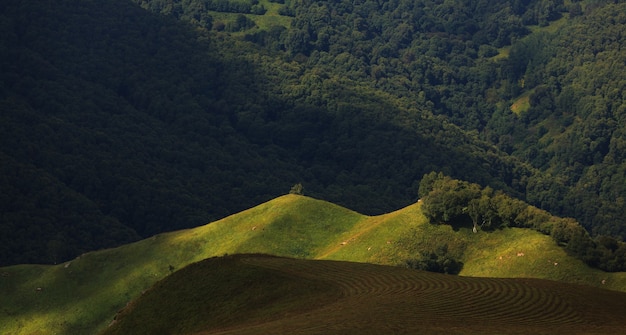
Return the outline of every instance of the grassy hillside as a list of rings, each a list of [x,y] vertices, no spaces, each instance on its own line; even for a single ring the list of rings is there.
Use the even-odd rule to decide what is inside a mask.
[[[626,294],[583,286],[528,279],[484,279],[452,276],[385,266],[359,263],[301,260],[254,255],[240,255],[232,257],[209,259],[189,266],[160,282],[117,315],[116,323],[102,334],[153,334],[157,333],[236,334],[378,334],[401,333],[438,334],[552,334],[556,333],[579,334],[622,334],[626,329],[623,317],[626,312]]]
[[[238,253],[262,253],[300,258],[354,261],[390,265],[398,265],[426,250],[432,250],[443,244],[447,245],[448,251],[464,263],[462,276],[503,277],[529,277],[559,280],[574,283],[582,283],[626,292],[626,273],[606,273],[591,268],[568,256],[547,237],[529,230],[509,229],[486,233],[473,234],[470,229],[461,228],[455,231],[449,226],[428,224],[421,212],[419,202],[395,212],[379,216],[366,216],[324,201],[296,195],[286,195],[237,214],[201,227],[163,234],[117,248],[88,253],[68,262],[53,266],[23,265],[0,268],[0,332],[12,334],[90,334],[110,323],[116,312],[158,281],[191,263],[215,256]]]

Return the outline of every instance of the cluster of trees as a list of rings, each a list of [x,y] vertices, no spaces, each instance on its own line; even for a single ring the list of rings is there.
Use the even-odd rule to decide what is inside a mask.
[[[255,26],[252,20],[246,16],[241,15],[231,22],[216,21],[210,13],[211,11],[216,12],[246,14],[262,15],[267,12],[266,8],[256,0],[240,0],[236,1],[228,0],[189,0],[185,1],[179,0],[133,0],[142,7],[153,12],[168,16],[194,24],[209,30],[214,29],[220,31],[224,30],[227,24],[238,26],[235,28],[226,29],[225,31],[234,32],[251,29]],[[245,25],[240,24],[243,19],[247,21]]]
[[[426,252],[422,252],[418,258],[413,258],[405,260],[404,266],[413,269],[456,275],[462,270],[463,262],[457,260],[449,254],[447,245],[442,245],[434,251]]]
[[[442,223],[454,225],[467,226],[471,223],[475,232],[479,229],[488,231],[508,227],[530,228],[551,236],[555,242],[564,247],[567,252],[592,266],[608,271],[626,271],[626,243],[608,236],[600,236],[594,239],[588,233],[575,219],[557,217],[517,199],[512,198],[501,192],[496,192],[488,187],[482,188],[477,184],[454,179],[441,173],[432,172],[425,175],[420,184],[419,192],[422,200],[422,209],[426,217],[433,223]]]

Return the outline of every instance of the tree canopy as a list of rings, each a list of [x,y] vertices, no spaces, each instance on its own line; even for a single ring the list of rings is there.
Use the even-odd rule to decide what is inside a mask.
[[[477,184],[454,179],[439,173],[432,172],[425,175],[419,188],[422,193],[422,209],[426,217],[434,224],[442,223],[460,226],[473,224],[474,232],[478,233],[478,226],[482,232],[509,227],[530,228],[551,236],[556,243],[563,246],[568,253],[585,261],[588,265],[600,268],[606,271],[626,271],[626,243],[607,236],[601,236],[593,239],[583,227],[575,220],[571,218],[562,218],[551,215],[547,212],[508,196],[501,192],[495,192],[489,187],[482,188]],[[438,259],[435,253],[426,259],[426,263],[433,262]],[[417,267],[425,261],[417,261]]]
[[[209,0],[9,1],[0,3],[0,144],[2,200],[0,204],[0,264],[31,262],[58,262],[92,249],[114,246],[164,231],[197,226],[244,209],[286,192],[296,182],[307,186],[307,194],[332,201],[366,214],[380,214],[414,202],[422,192],[419,180],[432,170],[470,183],[453,185],[461,188],[457,204],[472,198],[464,213],[459,204],[444,208],[439,219],[445,221],[458,217],[493,228],[514,223],[519,199],[551,213],[575,218],[593,236],[609,235],[618,240],[626,234],[626,186],[623,59],[620,44],[626,22],[626,4],[606,1],[568,2],[549,0],[511,1],[410,1]],[[501,201],[509,201],[509,206],[493,207]],[[510,105],[525,105],[513,112]],[[471,182],[490,187],[477,189]]]

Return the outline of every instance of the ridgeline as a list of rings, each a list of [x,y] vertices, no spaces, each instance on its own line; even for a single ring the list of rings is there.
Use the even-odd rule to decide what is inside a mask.
[[[471,224],[461,227],[428,223],[421,210],[422,204],[418,202],[400,210],[379,216],[367,216],[324,201],[297,195],[286,195],[215,222],[196,228],[161,234],[117,248],[87,253],[70,261],[56,265],[20,265],[0,268],[0,332],[16,334],[60,334],[89,334],[106,329],[120,310],[158,282],[191,264],[212,257],[245,253],[258,253],[302,259],[335,260],[407,267],[407,261],[435,254],[445,246],[446,255],[462,264],[459,274],[465,277],[536,278],[574,284],[563,289],[581,290],[611,295],[605,289],[626,292],[626,273],[609,273],[588,267],[581,261],[569,255],[548,236],[529,229],[511,228],[473,233]],[[337,293],[315,285],[294,283],[294,298],[300,294],[313,295],[322,300]],[[472,282],[478,285],[493,285],[494,279],[458,279],[454,276],[443,276],[436,280],[445,283]],[[255,278],[256,268],[235,267],[230,271],[223,270],[224,276],[245,276],[251,270],[250,280],[263,282],[263,278]],[[196,290],[195,278],[184,284],[185,271],[173,279],[187,293]],[[373,272],[399,270],[371,267]],[[228,281],[218,284],[232,291],[236,286],[228,288]],[[297,292],[303,284],[311,291]],[[191,308],[204,304],[200,298]],[[419,276],[432,276],[412,269]],[[350,272],[355,265],[348,265],[344,271]],[[559,287],[558,283],[550,283],[544,285]],[[263,286],[256,288],[262,291],[270,288]],[[206,300],[209,305],[220,302]],[[278,274],[280,283],[284,275]],[[245,291],[246,285],[237,287]],[[243,285],[235,281],[232,285]],[[578,321],[586,322],[584,317]]]

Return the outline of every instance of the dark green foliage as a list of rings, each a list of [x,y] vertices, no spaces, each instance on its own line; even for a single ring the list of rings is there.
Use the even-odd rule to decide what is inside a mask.
[[[4,238],[32,247],[5,247],[6,260],[53,262],[92,248],[106,247],[159,232],[203,224],[282,194],[296,180],[307,184],[307,192],[367,214],[376,214],[399,208],[424,195],[417,181],[431,170],[493,188],[485,194],[461,183],[465,193],[454,202],[469,201],[436,215],[463,224],[473,222],[491,230],[501,226],[528,226],[548,233],[554,224],[535,211],[523,209],[505,193],[557,214],[575,217],[593,234],[624,236],[626,133],[623,129],[623,52],[619,51],[624,28],[624,4],[591,3],[559,28],[531,34],[526,24],[544,25],[566,11],[560,1],[469,1],[458,3],[435,1],[285,1],[278,12],[291,17],[292,26],[256,27],[247,13],[261,14],[264,10],[257,1],[135,1],[83,2],[61,1],[23,2],[10,0],[0,4],[0,68],[0,138],[3,168],[29,167],[41,177],[30,193],[54,184],[58,193],[74,200],[70,212],[55,202],[33,201],[38,195],[22,195],[19,202],[9,202],[16,190],[3,198],[3,232],[16,232]],[[517,118],[505,107],[521,93],[529,93],[531,108]],[[22,177],[9,174],[1,187],[13,190]],[[218,7],[234,20],[215,21],[211,15]],[[512,43],[509,57],[494,59],[501,47]],[[80,227],[81,234],[72,235],[69,223]],[[102,225],[117,227],[102,235]],[[248,43],[228,35],[237,32]]]
[[[9,156],[0,153],[0,184],[3,189],[0,204],[0,264],[25,263],[39,262],[44,263],[58,263],[84,252],[120,243],[129,243],[139,238],[135,231],[122,225],[117,218],[104,215],[94,202],[61,182],[45,171],[34,166],[21,163]]]
[[[289,193],[291,194],[304,195],[304,188],[302,184],[300,183],[298,183],[291,187],[290,191]]]
[[[343,76],[344,66],[358,65],[352,57],[345,58],[336,72],[329,71],[340,59],[318,57],[325,65],[314,71],[276,57],[246,57],[257,49],[234,39],[210,39],[164,16],[154,16],[126,2],[112,1],[95,9],[90,2],[43,2],[36,4],[11,1],[2,3],[3,23],[8,33],[2,35],[2,102],[2,150],[6,169],[28,165],[47,176],[45,184],[59,185],[60,194],[71,193],[82,200],[67,208],[48,201],[3,202],[3,238],[17,242],[5,244],[4,262],[58,262],[94,248],[108,247],[160,232],[203,224],[282,194],[289,180],[301,180],[309,185],[309,193],[369,214],[386,212],[413,201],[419,177],[433,167],[445,167],[452,173],[482,182],[497,181],[497,175],[518,164],[492,154],[489,145],[422,109],[408,108],[369,87],[353,86],[358,83],[347,77],[366,78],[358,67],[349,77]],[[503,168],[501,172],[482,165],[485,157]],[[19,175],[3,183],[3,189],[22,181]],[[89,222],[99,228],[78,228],[78,222]],[[166,13],[180,11],[168,5],[160,9]],[[35,195],[46,185],[30,187]],[[19,193],[11,191],[7,196],[14,199]],[[311,46],[304,40],[303,53]],[[270,36],[288,36],[281,31]],[[13,229],[17,223],[25,229]]]
[[[215,79],[220,67],[208,52],[208,44],[198,41],[190,30],[175,22],[155,17],[125,2],[108,2],[96,10],[86,3],[55,2],[53,10],[47,7],[50,3],[4,2],[2,12],[10,34],[3,34],[2,80],[1,113],[2,169],[8,171],[23,171],[22,175],[6,172],[2,187],[8,198],[1,203],[3,237],[7,250],[2,255],[2,264],[21,262],[59,262],[90,250],[113,246],[164,231],[199,225],[236,211],[227,196],[240,193],[236,186],[245,173],[230,174],[248,164],[247,171],[258,176],[250,185],[275,179],[265,173],[253,172],[254,158],[260,155],[230,129],[226,105],[217,101],[219,83]],[[252,202],[242,201],[239,206],[250,206],[279,194],[280,185],[273,189],[262,186],[267,195],[249,194]],[[234,159],[223,146],[228,142],[243,160]]]
[[[463,263],[454,259],[448,254],[446,245],[442,245],[432,252],[425,252],[418,258],[406,260],[404,265],[409,268],[433,272],[449,274],[458,274],[462,269]]]
[[[230,32],[234,32],[243,31],[251,28],[255,26],[256,24],[250,19],[246,16],[242,14],[238,14],[234,22],[230,22],[226,25],[225,30]]]
[[[178,19],[186,20],[195,23],[202,23],[208,16],[206,11],[211,11],[235,13],[242,13],[263,15],[266,11],[262,5],[259,5],[257,0],[165,0],[134,0],[137,4],[141,5],[141,7],[160,14],[173,16]]]
[[[425,215],[431,222],[436,222],[455,223],[463,220],[463,218],[469,216],[474,218],[474,213],[470,211],[470,208],[480,196],[480,189],[477,184],[473,184],[453,179],[449,177],[438,174],[438,179],[434,181],[430,187],[420,185],[420,190],[431,189],[426,196],[421,199],[423,203],[422,208]],[[431,183],[430,178],[426,178],[426,183]]]
[[[507,120],[510,128],[502,130],[511,135],[515,144],[511,151],[516,156],[525,159],[548,174],[530,177],[527,192],[529,202],[560,215],[573,216],[594,234],[608,234],[624,237],[624,218],[626,214],[623,200],[626,196],[623,179],[624,165],[622,147],[623,131],[619,125],[625,110],[624,101],[618,93],[624,91],[623,68],[615,64],[622,64],[625,59],[619,43],[626,29],[626,5],[598,2],[585,7],[586,15],[575,15],[568,23],[554,33],[535,35],[513,44],[508,62],[513,81],[524,79],[525,89],[532,90],[530,96],[530,110],[518,120]]]
[[[556,243],[564,247],[567,252],[592,266],[608,271],[626,271],[626,260],[624,256],[626,244],[615,239],[604,236],[594,240],[582,226],[575,220],[571,218],[558,218],[544,211],[508,196],[500,192],[495,192],[488,187],[481,190],[479,185],[453,179],[442,174],[432,172],[424,176],[420,188],[420,192],[430,191],[421,197],[423,214],[433,223],[443,223],[454,224],[463,223],[463,218],[469,216],[476,230],[478,226],[483,230],[507,227],[530,228],[551,236]],[[439,257],[432,253],[424,259],[407,261],[408,266],[426,268],[438,263]]]

